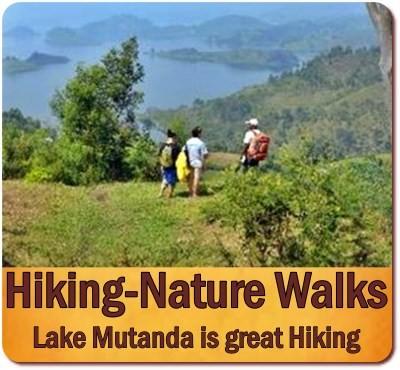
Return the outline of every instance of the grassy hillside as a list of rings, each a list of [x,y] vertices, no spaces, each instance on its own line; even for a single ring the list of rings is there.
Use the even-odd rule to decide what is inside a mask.
[[[201,197],[195,200],[188,199],[186,186],[179,184],[174,199],[157,199],[159,183],[142,182],[114,183],[83,187],[70,187],[59,184],[34,184],[19,180],[3,181],[3,239],[4,263],[20,266],[249,266],[248,256],[244,249],[247,245],[242,226],[230,224],[227,220],[234,216],[230,196],[226,197],[226,192],[234,191],[237,196],[244,189],[229,188],[229,181],[233,173],[220,171],[236,164],[237,156],[216,152],[212,157],[206,173]],[[348,209],[357,214],[362,210],[362,222],[366,222],[367,230],[363,231],[363,245],[370,246],[365,250],[373,259],[371,263],[368,259],[362,264],[391,264],[391,161],[389,156],[384,156],[380,159],[359,159],[345,160],[332,165],[331,170],[335,180],[334,188]],[[342,248],[351,248],[358,243],[348,221],[341,221],[346,227],[339,232],[345,232],[346,240]],[[275,174],[260,174],[260,180],[268,182]],[[245,192],[252,197],[252,191],[268,191],[269,186]],[[294,197],[292,193],[290,197],[293,201],[300,201],[299,194]],[[295,265],[301,261],[294,258],[289,264]],[[244,211],[251,211],[251,204],[246,204]]]
[[[206,224],[202,219],[199,206],[206,204],[210,198],[205,196],[195,202],[187,198],[184,187],[179,187],[177,196],[174,200],[157,199],[158,183],[144,183],[114,184],[74,188],[56,184],[32,184],[16,181],[7,181],[3,183],[4,199],[4,216],[3,233],[5,253],[4,258],[10,264],[24,266],[208,266],[229,266],[229,249],[234,249],[238,239],[234,231]]]
[[[147,114],[153,121],[166,128],[174,117],[181,116],[188,122],[188,126],[201,125],[204,129],[204,136],[211,148],[226,151],[238,151],[243,136],[245,120],[253,116],[258,117],[262,128],[272,136],[272,153],[283,144],[295,139],[305,130],[319,141],[329,142],[335,148],[337,157],[385,152],[390,150],[390,132],[391,120],[389,110],[385,102],[386,91],[382,82],[378,64],[379,54],[377,50],[360,49],[354,52],[350,49],[335,48],[328,54],[317,57],[296,72],[283,74],[281,78],[273,78],[267,83],[249,87],[229,96],[206,101],[196,100],[192,106],[173,110],[153,110]]]
[[[175,199],[158,199],[159,184],[154,182],[138,182],[105,184],[86,187],[71,187],[60,184],[38,184],[21,181],[3,181],[3,236],[4,260],[11,265],[26,266],[202,266],[226,266],[232,264],[238,248],[239,237],[232,228],[225,228],[207,223],[201,213],[202,207],[206,207],[220,187],[223,180],[222,173],[215,170],[228,167],[237,162],[237,156],[213,152],[202,190],[204,196],[195,201],[187,199],[187,187],[179,183]]]

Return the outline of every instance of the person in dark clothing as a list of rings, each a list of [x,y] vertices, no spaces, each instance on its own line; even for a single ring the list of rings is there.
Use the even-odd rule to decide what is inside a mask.
[[[162,144],[159,151],[159,155],[161,167],[162,175],[162,180],[159,197],[163,197],[165,191],[168,190],[167,197],[172,197],[175,187],[177,181],[177,177],[176,162],[181,149],[177,142],[177,135],[169,129],[167,132],[167,137],[166,141]]]

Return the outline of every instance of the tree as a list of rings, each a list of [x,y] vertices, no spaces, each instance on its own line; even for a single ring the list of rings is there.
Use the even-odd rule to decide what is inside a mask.
[[[108,81],[107,86],[107,93],[111,99],[112,105],[116,112],[119,120],[131,125],[135,123],[135,116],[134,112],[137,107],[143,100],[143,93],[138,91],[134,88],[137,84],[143,80],[144,74],[143,66],[138,61],[138,46],[136,38],[132,38],[122,44],[120,51],[114,48],[101,59],[107,73],[107,77]]]
[[[136,89],[137,83],[143,80],[144,74],[143,68],[138,61],[138,44],[134,37],[123,43],[119,49],[114,48],[105,55],[99,64],[88,66],[81,65],[77,67],[75,77],[69,81],[63,90],[57,91],[51,102],[51,106],[56,116],[60,119],[62,136],[66,136],[69,141],[78,142],[85,147],[83,162],[83,171],[90,171],[91,175],[85,177],[88,182],[119,179],[124,177],[124,158],[125,151],[131,140],[138,135],[135,125],[135,110],[143,98],[143,94]]]
[[[16,128],[24,131],[29,132],[39,129],[41,125],[40,121],[32,118],[28,116],[26,118],[18,108],[11,108],[7,111],[3,111],[2,117],[3,121],[3,126],[5,127],[12,126]]]

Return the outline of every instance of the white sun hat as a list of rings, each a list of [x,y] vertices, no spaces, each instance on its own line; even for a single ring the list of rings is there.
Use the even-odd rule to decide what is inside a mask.
[[[259,123],[257,118],[252,118],[246,121],[245,122],[246,125],[257,126],[258,126]]]

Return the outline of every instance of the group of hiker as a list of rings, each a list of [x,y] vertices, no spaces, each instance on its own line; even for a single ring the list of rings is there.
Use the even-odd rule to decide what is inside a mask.
[[[181,149],[179,144],[177,134],[170,130],[167,131],[167,138],[160,148],[159,153],[162,175],[162,182],[159,196],[162,197],[165,193],[168,197],[172,197],[177,182],[187,182],[189,191],[189,196],[194,198],[199,195],[199,186],[202,173],[205,168],[205,162],[209,154],[206,146],[201,138],[203,130],[199,127],[195,127],[192,131],[192,135]],[[269,136],[262,132],[259,128],[259,123],[257,118],[252,118],[244,122],[247,128],[243,142],[243,148],[240,161],[240,168],[245,172],[252,167],[257,167],[261,161],[266,159],[270,140]]]

